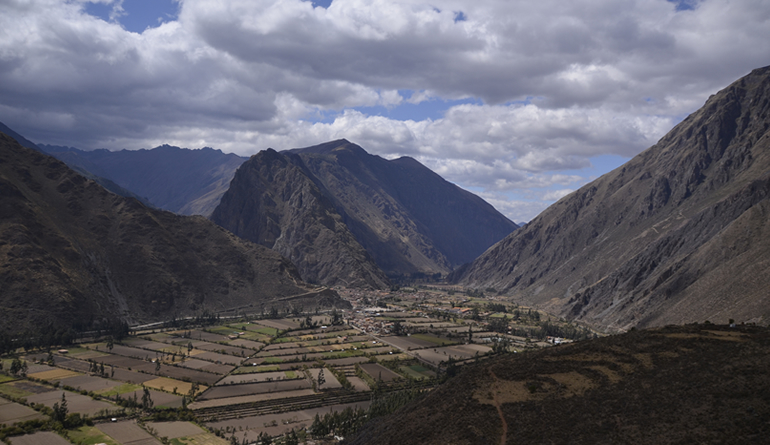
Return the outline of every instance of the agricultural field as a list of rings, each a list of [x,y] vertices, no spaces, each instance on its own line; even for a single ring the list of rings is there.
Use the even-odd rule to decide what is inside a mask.
[[[145,445],[164,443],[196,445],[225,445],[232,440],[257,442],[264,433],[274,437],[293,431],[305,439],[311,436],[314,422],[344,412],[345,419],[365,419],[367,410],[387,399],[403,399],[399,403],[431,389],[460,366],[502,351],[512,352],[547,345],[544,338],[534,338],[544,332],[540,313],[502,303],[491,305],[480,299],[465,299],[440,292],[412,290],[393,293],[350,291],[339,292],[353,304],[353,310],[330,314],[303,314],[277,319],[246,317],[220,320],[218,324],[149,330],[118,340],[102,338],[54,351],[33,351],[19,356],[25,365],[24,372],[8,373],[15,358],[3,358],[0,376],[0,424],[12,425],[30,420],[50,422],[42,407],[52,408],[65,397],[69,411],[96,420],[96,424],[73,427],[68,430],[73,443],[95,443]],[[34,443],[38,436],[14,436],[12,443]]]

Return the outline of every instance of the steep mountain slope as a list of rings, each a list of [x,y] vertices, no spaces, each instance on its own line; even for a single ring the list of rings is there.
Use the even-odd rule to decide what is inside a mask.
[[[448,182],[412,158],[404,157],[390,161],[367,153],[364,149],[343,139],[307,148],[286,151],[293,163],[312,173],[311,177],[331,200],[356,238],[371,254],[379,266],[389,274],[449,272],[453,268],[473,260],[490,246],[515,230],[517,226],[480,198]]]
[[[770,312],[770,299],[766,298],[770,277],[770,131],[770,67],[758,69],[710,98],[700,110],[694,113],[653,146],[619,168],[560,200],[526,225],[488,250],[468,267],[454,273],[453,279],[466,286],[482,288],[493,287],[527,304],[535,304],[556,313],[610,329],[708,320],[726,322],[729,318],[767,323]]]
[[[74,172],[58,160],[21,146],[5,134],[0,134],[0,295],[0,326],[9,332],[50,323],[55,326],[87,328],[105,318],[120,318],[134,323],[198,314],[204,310],[218,310],[240,306],[265,307],[299,304],[312,308],[316,297],[310,294],[291,301],[285,298],[308,292],[292,264],[274,252],[239,238],[201,217],[185,217],[145,207],[137,201],[109,193],[96,183]]]
[[[110,179],[119,185],[147,199],[154,206],[180,214],[208,216],[218,203],[222,195],[227,189],[235,171],[246,159],[234,154],[228,154],[207,147],[199,150],[184,149],[167,145],[160,146],[153,149],[111,151],[105,150],[84,151],[69,147],[43,145],[39,146],[46,152],[63,161],[73,168],[79,167],[95,175]]]
[[[344,139],[306,148],[277,152],[270,149],[254,156],[238,170],[229,190],[211,216],[212,220],[239,235],[274,249],[296,262],[305,280],[327,284],[359,283],[381,288],[387,280],[378,268],[392,276],[419,273],[445,273],[457,266],[474,258],[517,226],[480,198],[449,183],[413,159],[406,157],[390,161],[368,154],[360,147]],[[347,273],[356,261],[364,268],[357,268],[355,274]],[[369,256],[377,263],[372,266]]]
[[[240,236],[272,249],[288,258],[295,264],[306,281],[331,285],[343,285],[357,287],[383,288],[387,286],[388,280],[353,236],[330,201],[304,172],[279,153],[269,149],[256,154],[239,168],[229,188],[212,214],[211,220]]]
[[[738,444],[764,442],[770,429],[770,383],[764,371],[770,366],[770,332],[766,328],[742,326],[731,329],[725,326],[692,325],[651,330],[643,330],[520,354],[509,354],[469,367],[448,382],[390,416],[374,420],[346,442],[352,445],[409,444],[659,444],[712,443]]]

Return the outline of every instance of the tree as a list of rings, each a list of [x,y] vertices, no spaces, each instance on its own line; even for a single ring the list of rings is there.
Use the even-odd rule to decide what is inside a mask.
[[[318,390],[325,382],[324,370],[322,367],[318,375]]]
[[[396,320],[393,324],[393,334],[398,336],[403,334],[403,327],[400,320]]]
[[[285,445],[299,445],[299,439],[294,429],[292,429],[290,433],[286,435],[285,441]]]
[[[320,418],[318,414],[316,413],[314,420],[309,430],[312,437],[318,439],[325,437],[328,433],[328,429],[326,425]]]
[[[18,358],[14,358],[11,364],[10,371],[14,376],[18,375],[21,369],[21,362]]]
[[[473,335],[472,326],[469,326],[468,337],[468,343],[472,343],[473,341]]]
[[[143,409],[148,410],[152,408],[154,404],[152,400],[151,395],[148,388],[145,387],[143,388],[142,405],[141,405]]]
[[[192,382],[190,390],[188,393],[190,401],[194,401],[197,390],[198,392],[199,386],[197,382]]]
[[[64,424],[66,420],[68,412],[67,402],[65,396],[65,392],[62,392],[61,403],[54,403],[52,411],[52,418],[55,422],[59,422]]]
[[[337,325],[341,325],[343,323],[341,314],[337,311],[335,307],[332,312],[332,319],[331,324],[335,326]]]
[[[260,445],[270,445],[274,442],[272,442],[272,437],[268,434],[265,432],[261,432],[258,437],[258,439],[257,443]]]

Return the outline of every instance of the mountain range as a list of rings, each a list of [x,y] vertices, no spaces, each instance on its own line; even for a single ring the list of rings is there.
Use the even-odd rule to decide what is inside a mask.
[[[320,294],[302,281],[294,265],[273,251],[235,236],[201,216],[185,216],[146,207],[135,199],[117,195],[75,172],[56,159],[20,145],[11,137],[0,133],[0,306],[0,325],[10,333],[42,327],[89,329],[108,319],[119,319],[133,323],[163,320],[238,307],[252,307],[254,311],[291,306],[317,307],[321,303],[343,307],[346,303],[334,295]]]
[[[40,144],[38,149],[63,161],[73,169],[107,179],[139,196],[145,202],[158,208],[184,215],[199,215],[208,216],[218,204],[222,195],[227,189],[235,171],[247,158],[206,147],[194,150],[165,145],[150,149],[112,151],[104,149],[86,151],[71,147]]]
[[[770,300],[767,291],[770,281],[770,72],[770,67],[758,69],[709,98],[704,106],[675,127],[657,143],[622,166],[561,199],[524,226],[495,245],[470,264],[453,272],[452,281],[471,288],[493,288],[521,303],[535,305],[556,314],[610,330],[710,320],[726,323],[730,319],[766,323],[770,315]]]
[[[480,198],[448,182],[412,158],[406,157],[389,160],[368,153],[361,147],[343,139],[307,148],[282,151],[265,150],[252,157],[238,169],[230,187],[211,216],[212,220],[238,235],[276,250],[297,264],[304,279],[328,285],[366,283],[373,287],[382,287],[386,278],[377,269],[392,277],[417,274],[446,274],[456,267],[475,258],[490,246],[518,227]]]

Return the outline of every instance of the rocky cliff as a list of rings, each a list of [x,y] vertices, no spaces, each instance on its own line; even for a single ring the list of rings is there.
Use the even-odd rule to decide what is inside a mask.
[[[244,238],[281,253],[295,264],[306,281],[328,285],[342,285],[356,287],[382,288],[388,286],[388,279],[376,265],[366,251],[356,240],[330,201],[313,182],[304,171],[290,162],[286,157],[269,149],[256,154],[239,168],[228,190],[211,216],[212,221]]]
[[[465,286],[481,288],[493,287],[519,301],[540,306],[555,313],[610,330],[707,320],[727,322],[729,318],[767,323],[770,311],[766,290],[770,282],[770,140],[770,67],[756,70],[710,98],[703,107],[682,122],[656,144],[621,167],[561,199],[536,218],[488,250],[469,266],[457,271],[452,278]]]

